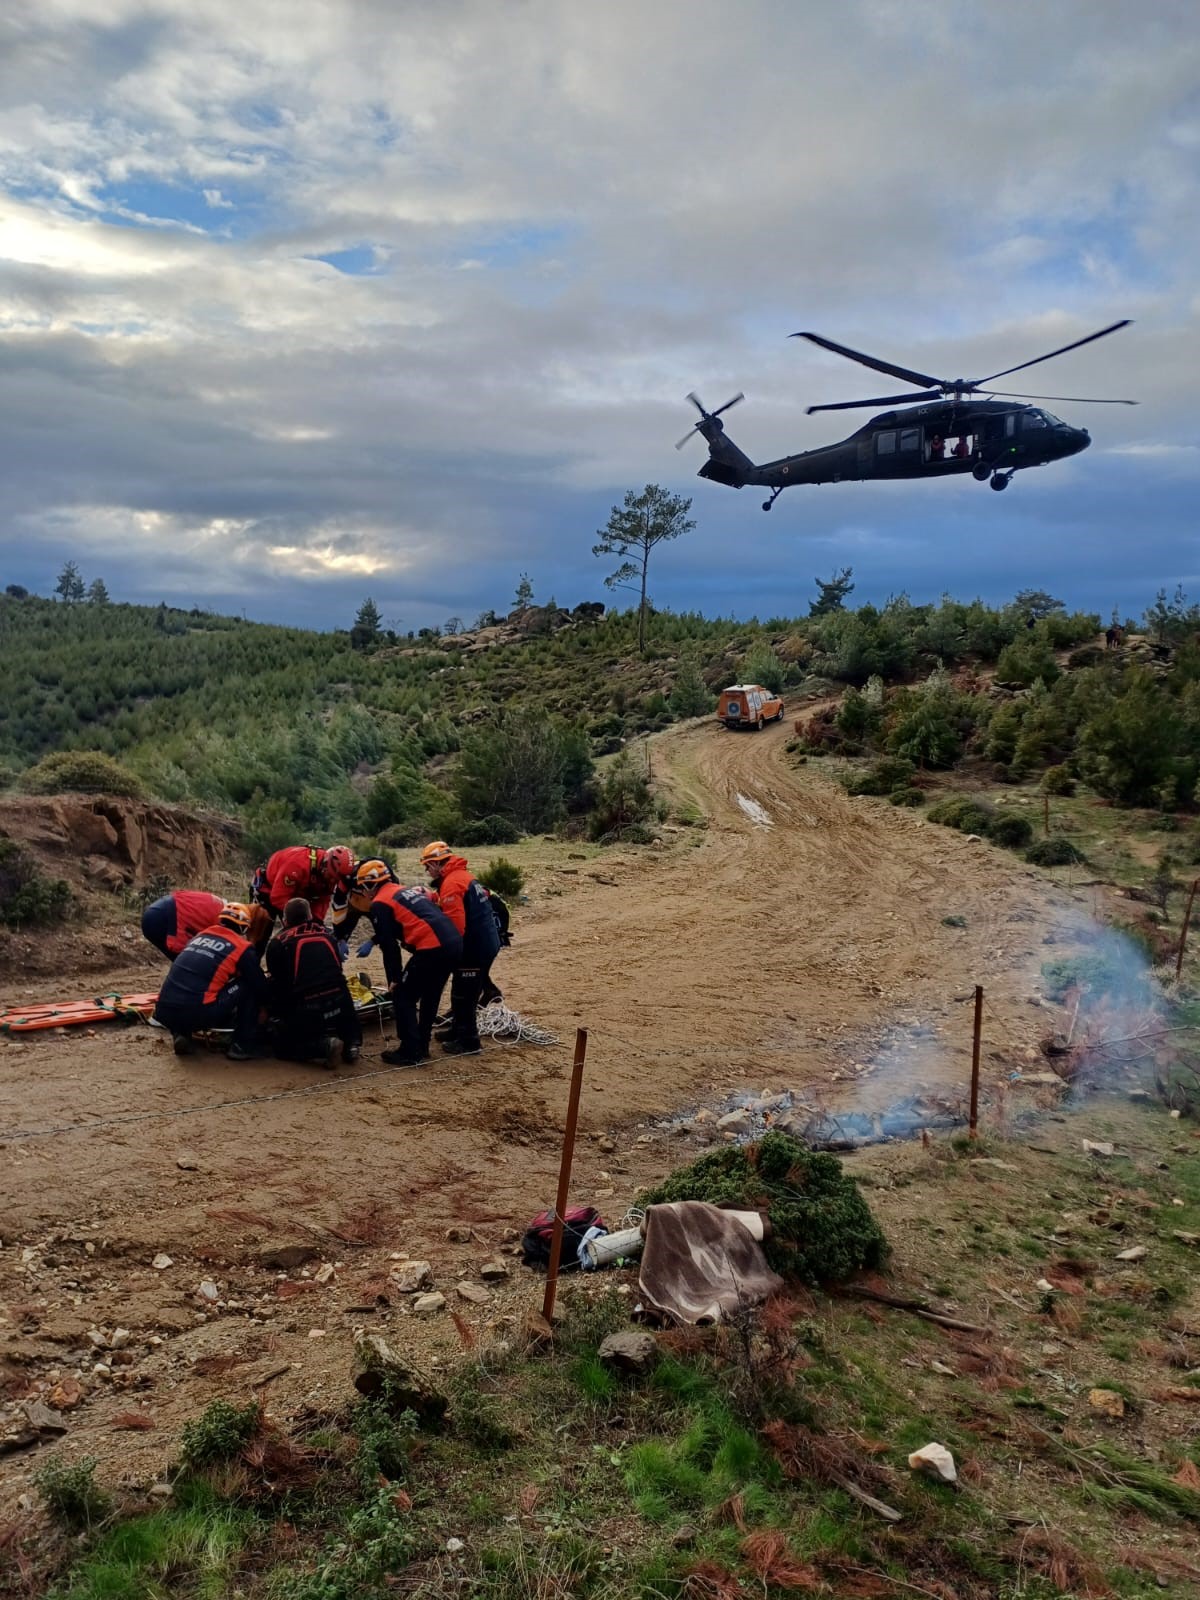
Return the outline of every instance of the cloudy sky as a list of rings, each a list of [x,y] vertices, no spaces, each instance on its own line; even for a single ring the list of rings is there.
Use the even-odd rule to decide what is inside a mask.
[[[1160,585],[1200,587],[1197,541],[1200,204],[1200,34],[1193,0],[1057,0],[1047,7],[877,0],[631,0],[427,0],[5,0],[0,22],[0,577],[47,593],[66,556],[121,598],[203,605],[320,626],[346,625],[366,593],[406,628],[509,605],[521,571],[562,604],[605,595],[591,546],[614,501],[651,480],[692,497],[697,531],[655,556],[650,589],[661,604],[741,615],[804,611],[816,576],[852,564],[860,598],[1006,595],[1035,584],[1102,611],[1139,612]],[[671,448],[690,420],[689,388],[713,405],[744,389],[729,433],[757,461],[832,441],[870,414],[805,416],[806,404],[878,393],[879,377],[786,336],[803,327],[925,371],[972,376],[1009,366],[1122,317],[1134,326],[1023,377],[1038,392],[1137,397],[1138,408],[1054,405],[1094,435],[1085,455],[1017,477],[1003,496],[967,481],[794,488],[764,517],[758,490],[730,491],[695,478],[705,447]]]

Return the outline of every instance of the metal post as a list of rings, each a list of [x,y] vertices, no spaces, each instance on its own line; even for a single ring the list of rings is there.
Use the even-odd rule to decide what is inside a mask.
[[[580,1027],[577,1031],[572,1075],[565,1128],[546,1287],[542,1315],[546,1323],[550,1324],[553,1315],[563,1239],[565,1212],[567,1208],[587,1040],[587,1030]]]
[[[1194,879],[1191,885],[1183,917],[1180,936],[1176,964],[1175,975],[1178,982],[1181,974],[1190,921],[1197,889],[1200,884],[1200,879]]]
[[[975,989],[974,1024],[969,1119],[969,1138],[972,1142],[977,1140],[979,1084],[983,995],[983,988],[976,984]]]

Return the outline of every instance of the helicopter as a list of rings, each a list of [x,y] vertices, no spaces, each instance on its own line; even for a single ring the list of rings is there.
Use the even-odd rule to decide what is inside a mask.
[[[697,475],[738,490],[748,484],[772,489],[761,508],[768,512],[783,489],[794,485],[950,476],[968,472],[997,491],[1006,489],[1016,471],[1077,455],[1091,443],[1089,430],[1069,425],[1042,407],[1010,401],[1042,400],[1132,405],[1137,401],[1006,393],[983,386],[1085,345],[1130,325],[1127,318],[1057,349],[984,378],[944,380],[868,355],[809,331],[791,334],[862,365],[922,387],[920,392],[809,406],[806,413],[918,402],[903,410],[882,412],[843,441],[757,465],[727,436],[721,415],[746,397],[740,392],[711,412],[692,391],[687,397],[701,415],[675,447],[681,450],[695,432],[708,444],[709,457]]]

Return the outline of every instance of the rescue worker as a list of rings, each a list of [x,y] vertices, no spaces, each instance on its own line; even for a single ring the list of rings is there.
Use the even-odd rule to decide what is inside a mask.
[[[222,897],[203,891],[178,890],[157,899],[144,909],[140,928],[145,938],[172,963],[194,936],[217,921],[225,903]]]
[[[333,897],[330,918],[335,939],[339,942],[339,950],[343,958],[348,954],[348,941],[360,918],[369,914],[371,896],[356,885],[356,872],[371,869],[368,875],[371,882],[397,882],[395,875],[381,858],[368,858],[358,864],[355,874],[341,884]],[[372,941],[368,940],[357,952],[361,957],[368,954]],[[380,879],[380,868],[385,876]]]
[[[461,961],[462,940],[452,921],[423,890],[400,885],[382,861],[363,862],[355,873],[355,889],[371,900],[369,914],[395,1007],[398,1047],[381,1055],[388,1065],[415,1066],[428,1061],[432,1032],[442,994],[453,967]],[[402,966],[402,947],[410,952],[408,963]]]
[[[487,892],[470,871],[466,859],[452,852],[446,841],[433,841],[421,851],[421,864],[428,874],[438,903],[463,938],[462,956],[453,973],[450,998],[451,1026],[450,1036],[442,1040],[442,1050],[449,1055],[475,1055],[481,1052],[477,1018],[478,1004],[491,967],[502,945],[497,918],[490,905]]]
[[[283,930],[268,946],[266,960],[270,981],[269,1010],[277,1022],[275,1041],[277,1057],[297,1061],[319,1060],[332,1069],[339,1039],[343,1063],[350,1064],[358,1059],[361,1047],[361,1030],[342,968],[336,940],[323,923],[314,918],[309,901],[297,896],[284,907]]]
[[[260,965],[259,953],[249,938],[252,918],[251,908],[245,904],[225,902],[215,922],[192,938],[171,966],[158,997],[154,1018],[173,1033],[175,1054],[182,1057],[194,1052],[193,1032],[233,1028],[233,1039],[226,1056],[233,1061],[256,1059],[255,1043],[260,1007],[266,992],[266,980]]]
[[[251,888],[252,898],[267,909],[273,919],[281,915],[290,898],[299,897],[308,899],[315,919],[324,922],[335,891],[352,876],[355,859],[347,846],[339,845],[326,849],[308,846],[292,846],[277,851],[256,872]]]

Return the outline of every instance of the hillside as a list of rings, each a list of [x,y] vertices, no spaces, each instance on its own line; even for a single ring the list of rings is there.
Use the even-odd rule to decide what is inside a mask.
[[[382,631],[316,633],[161,607],[74,604],[0,595],[0,692],[9,711],[0,730],[0,782],[35,792],[98,790],[216,810],[236,817],[254,858],[300,836],[392,850],[434,833],[477,847],[564,826],[571,835],[645,843],[663,819],[663,805],[631,762],[598,773],[594,763],[639,737],[712,709],[714,688],[745,678],[785,692],[805,755],[882,758],[885,767],[865,787],[911,805],[923,802],[931,774],[962,769],[982,782],[1033,780],[1064,796],[1082,784],[1101,801],[1187,814],[1200,772],[1200,608],[1161,597],[1140,636],[1127,631],[1107,650],[1096,616],[1072,613],[1050,596],[1026,591],[1004,608],[950,600],[918,606],[906,599],[760,623],[654,613],[644,654],[637,652],[635,614],[529,607],[494,625],[446,637],[397,638]]]

